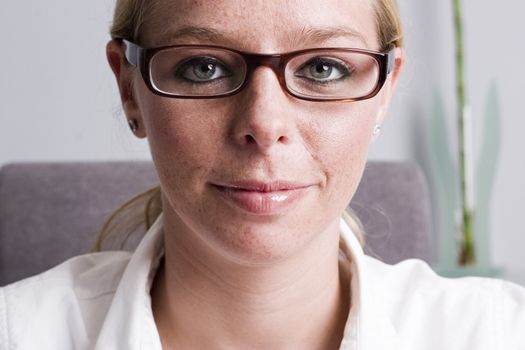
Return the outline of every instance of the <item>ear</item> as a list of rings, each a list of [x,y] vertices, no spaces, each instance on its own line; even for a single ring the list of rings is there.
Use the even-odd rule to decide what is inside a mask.
[[[133,91],[133,85],[134,67],[128,63],[124,53],[124,45],[117,40],[114,39],[109,41],[106,47],[106,54],[108,62],[116,78],[120,94],[123,109],[128,120],[134,120],[138,123],[138,128],[134,133],[137,137],[142,138],[146,137],[146,133],[140,109]]]
[[[381,97],[382,100],[378,109],[375,122],[376,125],[382,125],[389,105],[396,87],[401,73],[404,67],[405,62],[406,58],[404,49],[399,47],[395,49],[395,54],[394,65],[393,69],[384,85],[384,91]],[[378,135],[376,133],[372,138],[372,142],[375,141]]]
[[[394,67],[392,73],[391,82],[390,87],[392,91],[394,90],[397,84],[400,75],[403,70],[405,64],[406,58],[406,56],[404,48],[398,47],[395,50],[395,56]]]

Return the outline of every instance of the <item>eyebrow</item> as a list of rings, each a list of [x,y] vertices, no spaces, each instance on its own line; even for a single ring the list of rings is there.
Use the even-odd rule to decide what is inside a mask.
[[[220,43],[226,45],[235,46],[239,44],[238,36],[234,34],[226,34],[209,27],[185,26],[173,31],[167,29],[156,42],[156,46],[166,46],[185,39],[209,43]],[[319,28],[309,27],[303,27],[299,32],[295,33],[288,38],[294,47],[325,43],[330,40],[338,38],[343,38],[356,39],[360,41],[368,48],[368,42],[364,36],[356,30],[350,27],[344,26],[336,26],[334,27],[323,27]]]
[[[330,40],[338,38],[345,38],[356,39],[360,41],[368,48],[368,42],[365,37],[358,31],[350,27],[344,26],[336,26],[334,27],[322,27],[324,28],[303,27],[297,40],[300,42],[313,43],[323,43]]]
[[[233,43],[234,41],[224,34],[214,29],[206,27],[186,26],[178,29],[174,31],[168,29],[162,34],[160,39],[156,41],[156,45],[160,46],[169,45],[182,39],[192,39],[197,41],[208,42],[216,42]]]

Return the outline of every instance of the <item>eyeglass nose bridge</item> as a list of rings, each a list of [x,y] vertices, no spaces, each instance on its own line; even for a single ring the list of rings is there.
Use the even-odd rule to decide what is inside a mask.
[[[290,93],[290,92],[287,88],[285,78],[285,70],[286,62],[283,55],[275,54],[264,54],[244,53],[242,56],[245,61],[246,65],[246,75],[243,82],[237,91],[238,92],[244,89],[249,83],[251,79],[257,68],[262,67],[267,67],[271,69],[274,73],[278,79],[279,83],[281,87],[285,92]]]

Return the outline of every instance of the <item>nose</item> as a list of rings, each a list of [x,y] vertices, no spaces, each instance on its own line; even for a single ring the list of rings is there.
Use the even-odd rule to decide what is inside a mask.
[[[260,66],[255,70],[243,91],[235,96],[236,102],[234,109],[235,116],[232,128],[234,142],[239,146],[255,148],[263,153],[268,153],[273,148],[291,143],[293,139],[294,127],[293,107],[289,97],[282,89],[276,74],[270,67]]]

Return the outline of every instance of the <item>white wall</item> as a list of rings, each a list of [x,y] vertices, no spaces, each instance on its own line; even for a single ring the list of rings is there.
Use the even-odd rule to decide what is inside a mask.
[[[114,0],[76,1],[57,0],[39,1],[0,1],[0,68],[0,164],[17,161],[135,159],[149,157],[146,143],[131,137],[120,111],[116,87],[106,62],[104,51]],[[525,163],[523,159],[525,120],[522,109],[525,78],[520,58],[525,56],[525,46],[521,44],[524,25],[521,17],[525,10],[525,3],[512,0],[493,1],[485,0],[465,0],[468,90],[475,120],[475,143],[479,144],[481,127],[477,121],[483,112],[485,98],[491,79],[497,80],[501,100],[502,140],[495,187],[491,204],[490,240],[494,265],[506,268],[508,278],[525,284],[525,260],[521,252],[525,244],[525,231],[519,219],[525,206],[525,190],[522,181],[525,177]],[[455,133],[455,114],[453,68],[454,53],[450,0],[399,0],[405,27],[408,64],[380,138],[371,150],[371,159],[416,159],[428,172],[431,150],[428,145],[428,128],[434,91],[439,91],[446,102],[445,110],[451,135]],[[451,150],[456,147],[452,141]]]
[[[145,144],[131,137],[120,113],[119,100],[112,75],[105,59],[105,49],[113,4],[113,0],[80,1],[52,0],[44,1],[0,1],[0,40],[3,46],[0,50],[0,65],[2,69],[0,84],[0,115],[2,126],[0,130],[0,163],[15,161],[136,158],[149,156]]]
[[[525,46],[521,44],[525,26],[522,15],[525,11],[525,3],[521,1],[504,0],[496,2],[487,0],[464,0],[467,73],[467,90],[472,108],[474,131],[474,152],[476,161],[480,156],[485,101],[491,82],[495,81],[499,89],[501,126],[501,141],[494,188],[489,206],[491,214],[489,227],[492,263],[495,267],[504,267],[506,278],[525,284],[525,258],[522,253],[525,242],[525,229],[521,221],[525,204],[525,157],[523,151],[525,147],[525,117],[523,109],[525,86],[525,74],[519,59],[525,55]],[[454,92],[454,46],[451,1],[421,0],[399,0],[405,27],[408,63],[395,100],[389,114],[389,119],[385,124],[382,138],[371,151],[371,158],[410,159],[418,161],[428,172],[432,151],[428,146],[429,122],[435,91],[439,91],[445,101],[445,109],[450,135],[456,135],[456,110]],[[452,139],[451,151],[455,152],[456,144]]]

